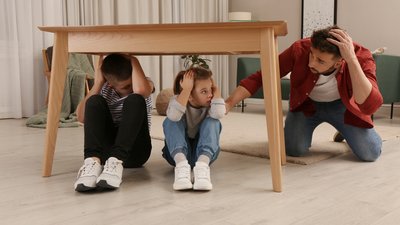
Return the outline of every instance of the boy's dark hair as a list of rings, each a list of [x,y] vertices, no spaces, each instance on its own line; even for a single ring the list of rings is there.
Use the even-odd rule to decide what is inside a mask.
[[[323,29],[315,30],[312,35],[311,38],[312,47],[313,47],[319,50],[319,51],[328,53],[333,54],[336,58],[341,57],[340,51],[338,47],[327,40],[327,38],[331,38],[335,40],[338,40],[333,35],[329,34],[329,31],[333,29],[342,29],[335,25]]]
[[[126,56],[119,54],[114,53],[105,57],[101,66],[101,70],[104,76],[107,80],[124,81],[128,79],[132,76],[132,67],[130,59]]]
[[[192,67],[187,70],[181,71],[178,73],[175,79],[173,89],[175,95],[181,94],[182,88],[180,84],[181,80],[183,80],[183,77],[186,72],[192,70],[194,73],[194,82],[196,82],[196,80],[203,80],[210,79],[212,75],[212,72],[209,70],[202,67]]]

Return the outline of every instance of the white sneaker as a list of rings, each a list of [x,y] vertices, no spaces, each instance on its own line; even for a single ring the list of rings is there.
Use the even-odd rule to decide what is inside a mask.
[[[123,168],[122,161],[114,157],[110,157],[105,163],[103,171],[101,174],[97,179],[97,186],[109,189],[114,189],[119,188],[120,185],[122,181],[122,176]]]
[[[75,191],[81,192],[91,190],[96,188],[96,181],[102,170],[102,166],[95,160],[92,158],[86,158],[82,167],[80,168],[78,173],[76,182],[74,183],[74,187]]]
[[[193,189],[196,190],[210,190],[212,189],[212,185],[210,177],[210,169],[209,165],[203,162],[196,162],[196,164],[193,170],[194,172],[194,182]]]
[[[175,190],[183,190],[192,189],[193,185],[191,181],[191,168],[187,161],[185,161],[177,164],[174,170],[175,172],[175,178],[173,186],[174,191]]]

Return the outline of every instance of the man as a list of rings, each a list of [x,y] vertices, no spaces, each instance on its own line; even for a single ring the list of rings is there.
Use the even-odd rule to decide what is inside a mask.
[[[290,156],[301,156],[307,153],[311,144],[313,131],[319,124],[326,122],[335,127],[346,140],[352,151],[361,161],[375,161],[381,154],[382,140],[373,127],[371,116],[382,104],[383,100],[377,85],[375,70],[375,63],[369,50],[358,44],[353,42],[351,37],[343,30],[336,26],[314,31],[312,37],[297,41],[279,55],[280,76],[282,77],[291,72],[290,80],[291,84],[289,106],[289,111],[286,118],[284,131],[285,137],[286,153]],[[241,81],[240,84],[226,101],[227,112],[240,101],[254,94],[262,86],[262,75],[260,70]]]

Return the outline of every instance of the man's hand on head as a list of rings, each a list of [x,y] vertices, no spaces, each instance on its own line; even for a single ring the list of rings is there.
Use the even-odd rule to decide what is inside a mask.
[[[336,38],[337,40],[331,38],[327,38],[327,40],[331,43],[335,45],[339,48],[342,58],[347,62],[351,60],[356,59],[353,42],[352,38],[343,30],[339,29],[332,29],[331,31],[330,29],[330,34]]]

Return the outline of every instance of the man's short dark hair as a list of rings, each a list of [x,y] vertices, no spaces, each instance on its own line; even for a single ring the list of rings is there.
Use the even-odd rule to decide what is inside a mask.
[[[117,81],[124,81],[128,79],[132,76],[132,67],[130,59],[126,56],[119,54],[114,53],[105,57],[101,67],[101,70],[103,74],[107,80],[111,79]]]
[[[311,38],[312,47],[319,50],[319,51],[328,53],[332,54],[336,57],[341,57],[340,51],[338,47],[327,40],[327,38],[331,38],[335,40],[337,40],[334,36],[329,33],[330,30],[335,29],[342,29],[335,25],[323,29],[315,30],[312,35]]]

